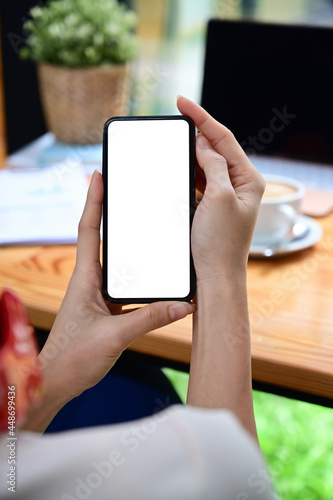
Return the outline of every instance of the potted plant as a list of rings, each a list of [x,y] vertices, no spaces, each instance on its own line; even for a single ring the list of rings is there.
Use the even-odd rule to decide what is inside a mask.
[[[53,132],[58,140],[63,142],[84,144],[102,142],[102,127],[105,121],[112,116],[126,114],[128,110],[129,94],[129,62],[136,55],[138,43],[136,36],[133,32],[136,22],[136,14],[116,0],[48,0],[44,6],[35,6],[30,11],[30,19],[24,23],[24,29],[27,36],[26,43],[19,53],[23,59],[29,59],[36,62],[39,81],[41,99],[48,129]]]

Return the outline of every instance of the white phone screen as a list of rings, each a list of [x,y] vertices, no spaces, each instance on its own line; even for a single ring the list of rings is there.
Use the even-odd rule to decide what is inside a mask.
[[[194,131],[189,120],[178,116],[155,119],[151,117],[140,118],[112,119],[106,125],[107,154],[104,153],[104,174],[107,169],[104,179],[107,184],[106,221],[107,243],[103,258],[107,260],[105,281],[107,295],[112,299],[155,300],[188,298],[193,288],[190,245],[190,210],[193,187],[191,180],[193,173],[193,159],[191,153],[192,136]]]

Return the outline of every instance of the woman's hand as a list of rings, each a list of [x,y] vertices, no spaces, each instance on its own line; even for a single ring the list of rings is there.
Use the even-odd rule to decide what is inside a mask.
[[[192,118],[196,126],[200,131],[196,141],[197,173],[197,187],[203,193],[203,197],[197,208],[192,225],[192,250],[197,279],[197,310],[193,316],[193,335],[189,386],[187,402],[191,405],[212,408],[224,408],[233,411],[248,431],[256,438],[256,431],[252,399],[250,330],[247,305],[246,268],[249,250],[262,195],[264,190],[264,180],[251,163],[230,131],[215,120],[201,107],[185,98],[180,97],[177,104],[180,112]]]
[[[177,103],[180,112],[192,118],[196,126],[201,133],[197,135],[196,142],[197,172],[197,188],[204,196],[198,206],[194,217],[192,229],[192,251],[198,281],[214,278],[227,270],[232,271],[235,267],[244,266],[247,260],[261,198],[264,190],[264,179],[254,167],[231,132],[225,127],[210,116],[202,107],[183,97],[179,97]]]
[[[45,385],[45,396],[42,407],[34,410],[25,424],[24,429],[39,430],[44,429],[65,403],[100,381],[110,369],[124,350],[137,338],[150,331],[166,325],[184,317],[195,310],[195,306],[185,302],[156,302],[122,314],[121,305],[106,303],[102,295],[102,271],[100,261],[100,227],[103,197],[103,182],[101,174],[96,171],[92,178],[85,207],[79,226],[76,265],[64,299],[48,339],[39,356],[42,368]]]

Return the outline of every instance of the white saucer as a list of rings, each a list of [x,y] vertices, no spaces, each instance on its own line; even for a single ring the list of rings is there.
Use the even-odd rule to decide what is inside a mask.
[[[309,231],[301,238],[282,242],[277,248],[274,248],[274,253],[272,256],[264,255],[268,245],[264,245],[252,243],[250,250],[249,257],[259,257],[270,258],[291,253],[308,248],[318,242],[322,236],[323,232],[321,227],[315,220],[310,217],[302,215],[296,221],[307,225]]]

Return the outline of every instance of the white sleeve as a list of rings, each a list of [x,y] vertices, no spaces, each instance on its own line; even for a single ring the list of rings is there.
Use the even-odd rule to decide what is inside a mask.
[[[40,436],[34,433],[22,432],[16,443],[15,499],[20,500],[172,500],[250,500],[254,499],[271,500],[275,498],[267,471],[259,450],[253,439],[242,427],[230,412],[222,410],[206,410],[176,405],[149,418],[122,424],[84,429]],[[14,498],[3,480],[9,468],[7,461],[8,453],[7,438],[2,436],[0,455],[1,466],[0,499]]]

